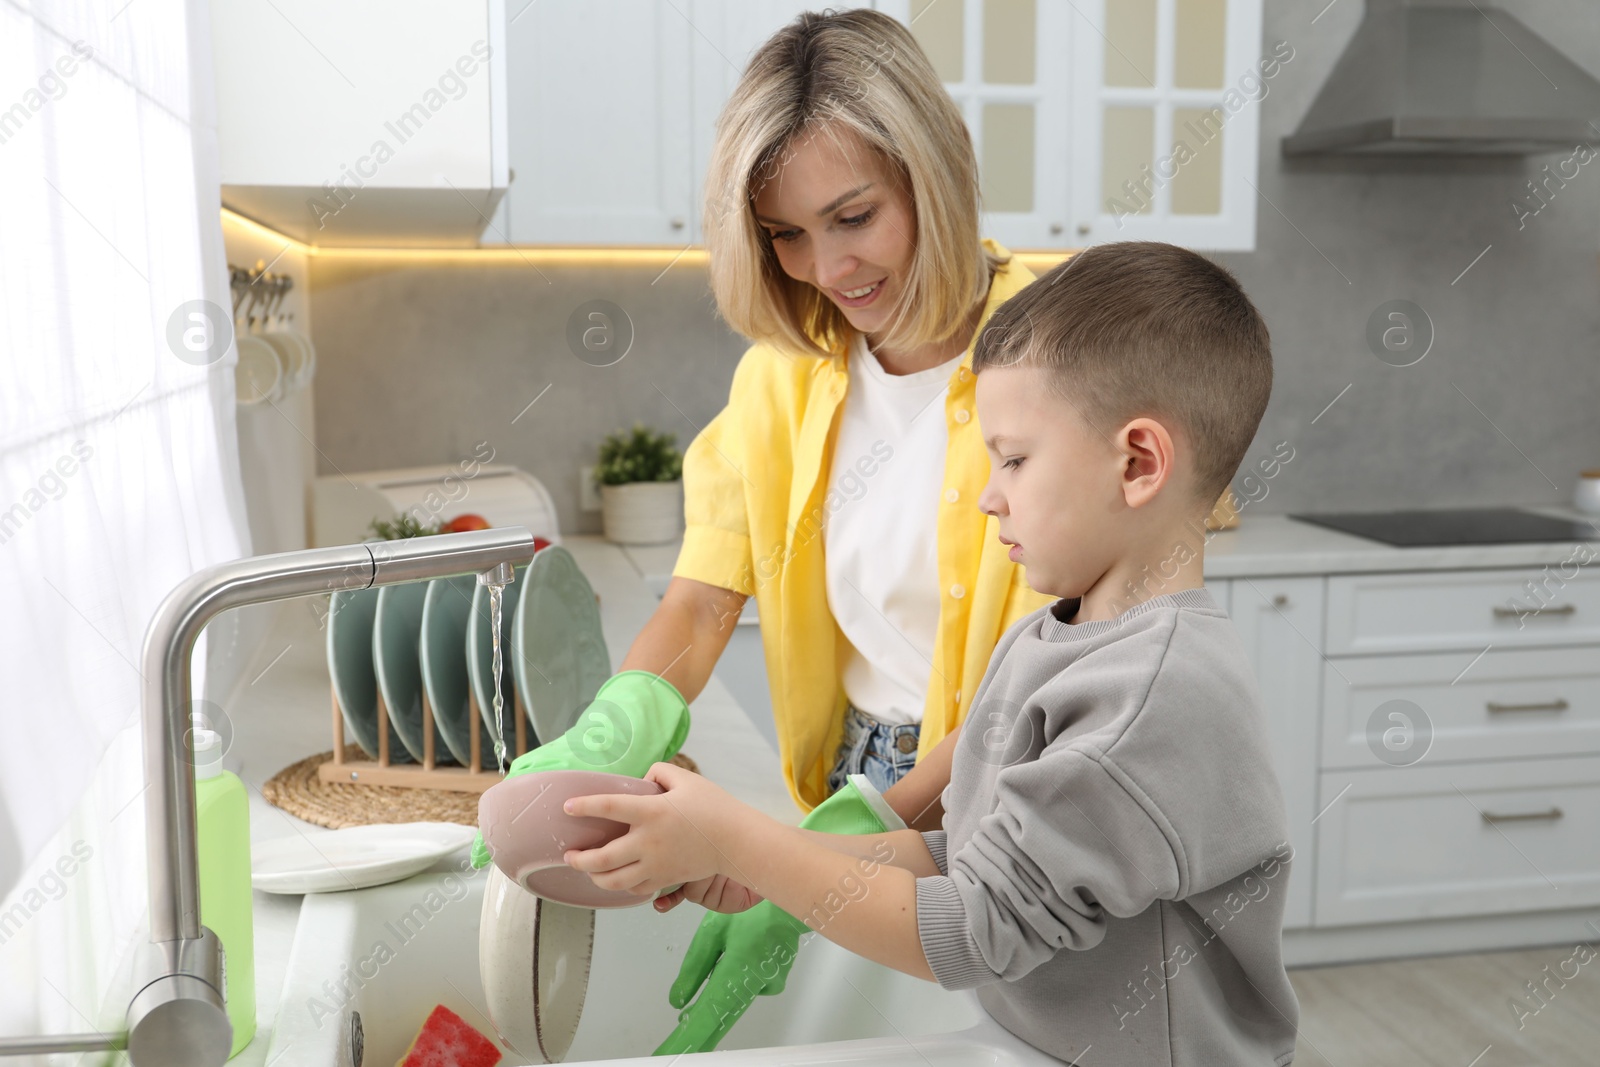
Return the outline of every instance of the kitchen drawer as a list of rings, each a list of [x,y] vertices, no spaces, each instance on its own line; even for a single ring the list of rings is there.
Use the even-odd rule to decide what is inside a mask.
[[[1600,757],[1452,765],[1431,765],[1323,774],[1320,785],[1324,810],[1319,824],[1315,923],[1318,927],[1594,906],[1600,898]]]
[[[1321,768],[1382,768],[1388,761],[1379,758],[1372,745],[1382,746],[1381,732],[1400,726],[1411,733],[1394,735],[1393,753],[1407,763],[1593,754],[1600,754],[1600,650],[1592,647],[1549,649],[1504,649],[1496,647],[1476,659],[1469,653],[1360,657],[1331,661],[1323,676]],[[1369,742],[1368,729],[1375,712],[1392,699],[1416,705],[1389,709],[1378,717],[1379,739]],[[1412,722],[1389,717],[1399,713]]]
[[[1487,647],[1529,647],[1600,643],[1600,577],[1580,571],[1575,563],[1538,568],[1334,576],[1328,580],[1325,653],[1335,655],[1459,650],[1477,652]]]

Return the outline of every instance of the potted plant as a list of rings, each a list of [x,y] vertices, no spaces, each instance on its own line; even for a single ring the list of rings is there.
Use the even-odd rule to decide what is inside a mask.
[[[675,446],[675,435],[653,433],[640,423],[635,423],[631,433],[620,431],[607,436],[600,447],[595,479],[601,491],[604,537],[619,544],[653,544],[671,541],[681,536],[683,524],[682,456]]]

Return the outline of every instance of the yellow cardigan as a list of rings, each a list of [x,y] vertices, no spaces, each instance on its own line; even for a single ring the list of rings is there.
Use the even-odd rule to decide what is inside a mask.
[[[826,780],[842,736],[846,698],[839,680],[839,644],[845,640],[827,605],[821,524],[838,412],[849,386],[846,355],[825,358],[787,353],[761,343],[748,348],[735,371],[728,404],[687,446],[683,463],[686,533],[673,574],[756,597],[784,777],[798,805],[807,812],[828,796]],[[997,522],[977,509],[977,499],[989,475],[989,463],[976,414],[971,342],[950,381],[944,409],[949,438],[936,536],[941,608],[918,748],[919,760],[962,722],[998,639],[1015,621],[1055,599],[1033,590],[998,540]],[[1035,276],[1015,258],[992,277],[982,322]],[[984,246],[1003,257],[1008,251],[986,238]],[[894,490],[867,478],[868,492]]]

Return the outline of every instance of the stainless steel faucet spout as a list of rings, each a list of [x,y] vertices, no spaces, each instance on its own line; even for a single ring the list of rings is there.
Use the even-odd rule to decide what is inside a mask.
[[[143,646],[142,724],[146,785],[145,797],[150,913],[150,942],[128,1018],[127,1049],[133,1067],[217,1067],[225,1061],[232,1033],[223,1006],[221,946],[212,932],[201,927],[195,821],[195,788],[189,739],[191,702],[191,657],[197,639],[208,622],[229,608],[309,595],[475,573],[510,574],[513,564],[533,558],[534,536],[522,526],[283,553],[231,561],[199,571],[173,589],[154,613]]]

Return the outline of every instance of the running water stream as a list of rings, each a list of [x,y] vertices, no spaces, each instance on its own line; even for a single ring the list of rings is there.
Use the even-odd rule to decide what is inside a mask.
[[[494,748],[497,768],[502,777],[508,772],[506,734],[504,718],[504,702],[502,688],[502,664],[501,631],[503,583],[489,582],[488,587],[489,591],[490,625],[492,638],[493,716],[495,727]]]

